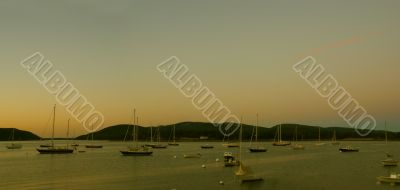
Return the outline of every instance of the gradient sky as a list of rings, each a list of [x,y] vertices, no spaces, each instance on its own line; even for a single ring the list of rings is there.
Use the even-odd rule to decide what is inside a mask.
[[[38,50],[60,70],[105,117],[105,126],[129,122],[133,107],[137,108],[142,125],[155,125],[186,121],[207,121],[192,105],[190,100],[186,98],[156,70],[156,65],[173,55],[179,57],[236,115],[242,115],[246,123],[254,124],[256,112],[260,113],[260,123],[264,126],[271,126],[283,122],[330,126],[347,126],[337,113],[328,106],[327,102],[291,69],[292,65],[309,55],[314,56],[365,109],[378,120],[378,129],[383,129],[383,124],[386,119],[391,130],[399,131],[400,119],[399,88],[400,72],[400,1],[380,1],[370,0],[348,1],[344,0],[334,1],[256,1],[217,1],[213,0],[193,1],[184,0],[180,1],[151,0],[135,1],[110,0],[40,1],[5,0],[0,2],[0,49],[2,53],[0,76],[0,127],[13,127],[31,131],[42,136],[49,136],[49,127],[46,123],[56,100],[39,83],[20,66],[19,62]],[[68,115],[63,107],[59,106],[57,114],[57,136],[65,136]],[[77,135],[85,132],[77,122],[73,122],[73,133]]]

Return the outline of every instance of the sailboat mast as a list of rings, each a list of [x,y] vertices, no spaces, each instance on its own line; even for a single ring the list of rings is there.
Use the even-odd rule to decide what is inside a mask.
[[[153,127],[150,127],[151,140],[150,138],[151,142],[152,144],[153,142],[153,129],[152,131]]]
[[[176,125],[174,123],[173,134],[173,142],[176,143],[175,135]]]
[[[134,109],[133,121],[133,125],[132,134],[133,142],[136,142],[136,136],[135,138],[136,132],[136,128],[135,124],[136,118],[136,109]]]
[[[319,128],[319,138],[318,142],[320,142],[321,138],[320,140],[320,130],[321,128],[319,126],[318,130]]]
[[[68,141],[66,142],[70,141],[69,140],[69,136],[70,124],[70,119],[68,119],[67,124],[67,137]],[[67,148],[68,148],[69,144],[67,142]]]
[[[387,131],[386,120],[385,123],[385,142],[387,145],[388,142],[388,138]]]
[[[56,105],[54,105],[53,110],[53,118],[52,131],[52,135],[51,142],[53,148],[54,146],[54,134],[55,124],[55,120],[56,112],[55,114],[56,110]]]
[[[259,119],[258,112],[256,115],[256,126],[255,137],[255,141],[258,142],[258,131]]]
[[[239,139],[239,159],[241,165],[242,162],[241,154],[242,152],[242,124],[243,120],[241,116],[240,124],[240,128]]]

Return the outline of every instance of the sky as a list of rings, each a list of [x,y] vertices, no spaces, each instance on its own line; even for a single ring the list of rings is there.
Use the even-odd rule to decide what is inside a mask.
[[[397,85],[400,80],[398,73],[400,69],[400,21],[400,1],[352,0],[325,1],[315,0],[293,1],[278,0],[274,1],[210,0],[199,1],[183,0],[155,1],[151,0],[135,1],[76,0],[66,1],[36,0],[29,1],[17,0],[5,0],[0,2],[0,50],[3,54],[0,58],[0,85],[2,90],[0,96],[0,128],[13,127],[24,130],[28,130],[45,137],[50,135],[48,120],[56,100],[54,96],[49,94],[19,63],[35,52],[41,52],[105,117],[105,126],[131,122],[133,108],[137,109],[141,124],[146,126],[168,124],[186,121],[207,121],[185,96],[157,71],[156,65],[175,55],[235,114],[243,117],[245,123],[254,124],[258,112],[261,126],[269,127],[281,123],[296,123],[313,125],[349,127],[321,96],[292,70],[293,65],[307,56],[313,56],[378,122],[377,129],[384,129],[383,124],[386,119],[390,130],[399,131],[400,91]],[[57,109],[56,136],[65,137],[67,120],[71,117],[60,104]],[[74,119],[71,124],[73,136],[86,133],[81,125]]]

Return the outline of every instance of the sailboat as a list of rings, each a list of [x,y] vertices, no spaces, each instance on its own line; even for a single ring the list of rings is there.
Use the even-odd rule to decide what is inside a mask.
[[[85,145],[86,148],[91,148],[95,149],[99,148],[103,148],[103,145],[99,145],[93,144],[94,138],[94,132],[92,132],[91,135],[91,139],[92,143],[90,144]]]
[[[393,159],[393,155],[389,153],[386,153],[386,157],[387,157],[386,159],[381,161],[382,165],[385,166],[397,166],[399,162],[399,160]],[[388,137],[387,133],[386,120],[385,122],[385,143],[388,144]]]
[[[336,137],[336,132],[335,128],[333,132],[332,143],[330,144],[335,145],[340,145],[340,142],[337,142]]]
[[[263,178],[255,176],[251,170],[251,168],[244,165],[242,159],[242,145],[241,147],[242,139],[242,126],[241,121],[240,125],[239,140],[240,138],[239,147],[240,147],[239,152],[239,165],[238,169],[235,173],[235,175],[239,178],[242,183],[252,182],[263,181]]]
[[[54,144],[54,135],[55,123],[56,109],[56,105],[54,105],[53,112],[53,119],[52,130],[51,147],[43,147],[37,148],[37,151],[41,154],[66,154],[73,153],[74,150],[69,148],[68,146],[66,147],[56,147]]]
[[[120,151],[122,155],[127,156],[148,156],[152,155],[153,152],[149,150],[149,148],[143,146],[139,146],[138,143],[138,137],[139,139],[137,124],[138,126],[138,120],[139,119],[134,119],[132,132],[133,140],[133,146],[128,147],[128,150],[122,150]],[[134,118],[136,118],[136,111],[134,108]],[[136,120],[136,124],[135,121]],[[128,129],[129,131],[129,128]]]
[[[268,150],[264,147],[259,145],[258,142],[258,114],[256,115],[257,119],[257,120],[255,128],[255,141],[256,145],[255,147],[251,147],[250,146],[249,151],[253,153],[265,152]]]
[[[161,144],[160,143],[161,139],[160,130],[159,126],[157,129],[157,143],[153,143],[152,126],[151,129],[151,143],[149,144],[144,145],[147,147],[150,147],[154,149],[166,149],[167,147],[167,145]]]
[[[321,127],[318,127],[319,134],[318,132],[319,136],[318,134],[318,142],[314,145],[318,146],[322,146],[326,144],[322,142],[321,141]]]
[[[180,144],[176,143],[175,130],[176,132],[176,127],[174,124],[173,129],[173,142],[168,143],[169,146],[180,146],[178,145]]]
[[[275,137],[278,136],[278,139],[275,138],[276,141],[273,144],[273,146],[286,146],[291,145],[291,143],[286,141],[282,141],[282,130],[281,123],[277,129],[277,133]]]
[[[292,147],[293,150],[303,150],[305,149],[304,145],[298,143],[298,137],[297,139],[298,133],[298,127],[296,124],[295,133],[295,142],[296,142]]]
[[[13,142],[14,140],[15,129],[13,127],[12,132],[12,138],[11,136],[12,143],[6,146],[7,149],[20,149],[22,148],[22,144],[15,143]]]
[[[68,119],[67,127],[68,127],[67,137],[69,137],[70,122],[70,119]],[[78,143],[72,142],[72,144],[70,146],[75,148],[79,146],[79,144]]]

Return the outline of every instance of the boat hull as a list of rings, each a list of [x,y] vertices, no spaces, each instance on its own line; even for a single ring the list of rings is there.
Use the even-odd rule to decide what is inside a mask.
[[[169,146],[179,146],[179,144],[177,143],[168,143]]]
[[[73,149],[37,149],[37,151],[41,154],[68,154],[73,153]]]
[[[200,147],[203,149],[213,149],[214,147],[215,146],[211,146],[205,145]]]
[[[22,147],[22,145],[20,144],[10,144],[12,145],[7,145],[6,148],[9,149],[21,149]]]
[[[288,146],[292,144],[289,142],[275,142],[271,145],[276,146]]]
[[[265,148],[249,148],[249,151],[253,153],[258,153],[265,152],[268,150]]]
[[[341,152],[359,152],[359,150],[357,149],[350,149],[342,148],[338,150]]]
[[[148,156],[152,155],[153,152],[149,151],[120,151],[122,155],[127,156]]]
[[[89,148],[95,148],[93,149],[98,148],[103,148],[103,146],[101,145],[87,145],[84,147]]]

